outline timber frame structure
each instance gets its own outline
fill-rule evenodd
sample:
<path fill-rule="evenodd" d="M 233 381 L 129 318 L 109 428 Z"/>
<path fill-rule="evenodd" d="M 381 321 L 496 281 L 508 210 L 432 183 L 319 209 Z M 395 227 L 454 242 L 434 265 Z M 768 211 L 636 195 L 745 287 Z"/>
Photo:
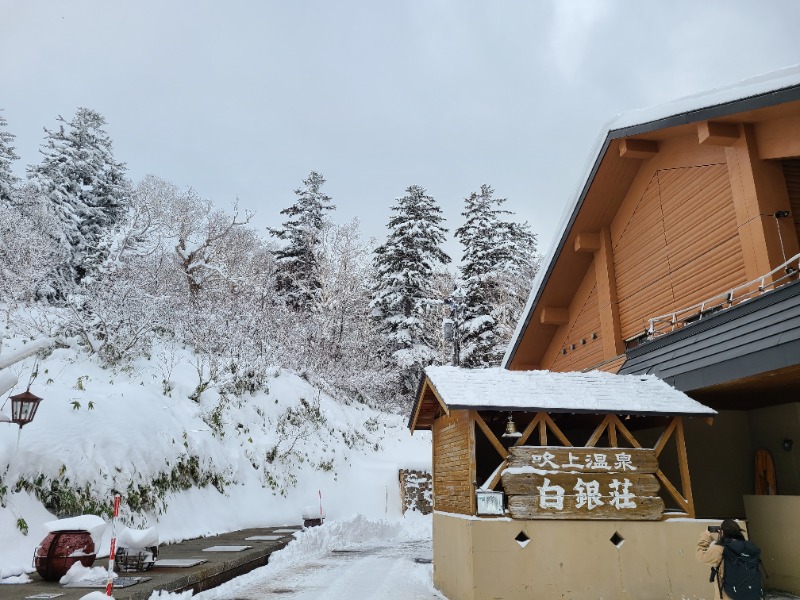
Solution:
<path fill-rule="evenodd" d="M 655 474 L 674 508 L 666 516 L 695 518 L 689 462 L 685 439 L 684 420 L 685 416 L 700 417 L 710 425 L 715 411 L 699 405 L 692 405 L 690 414 L 671 414 L 635 406 L 626 414 L 604 412 L 602 408 L 571 413 L 569 408 L 542 408 L 537 400 L 536 375 L 489 369 L 463 373 L 464 378 L 472 381 L 484 374 L 498 383 L 489 382 L 489 394 L 501 396 L 517 389 L 528 390 L 521 399 L 518 392 L 513 406 L 487 406 L 472 398 L 448 397 L 447 392 L 437 389 L 436 380 L 446 389 L 449 377 L 459 377 L 458 373 L 447 367 L 427 369 L 409 425 L 411 429 L 431 429 L 433 433 L 433 452 L 434 510 L 467 515 L 476 515 L 476 491 L 497 490 L 507 464 L 510 446 L 559 446 L 566 448 L 652 448 L 659 459 L 668 447 L 674 448 L 672 460 L 665 461 L 672 469 L 659 467 Z M 508 414 L 522 428 L 519 437 L 507 438 L 502 436 Z M 578 374 L 549 374 L 547 378 L 568 382 Z M 632 429 L 643 432 L 642 440 Z M 676 412 L 687 409 L 676 405 Z M 613 382 L 614 376 L 603 374 Z M 677 397 L 683 394 L 672 390 Z"/>

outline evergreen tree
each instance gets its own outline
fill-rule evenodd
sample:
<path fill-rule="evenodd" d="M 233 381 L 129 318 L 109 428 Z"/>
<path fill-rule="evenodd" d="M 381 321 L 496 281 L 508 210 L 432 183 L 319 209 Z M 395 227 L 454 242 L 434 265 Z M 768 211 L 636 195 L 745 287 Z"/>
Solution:
<path fill-rule="evenodd" d="M 491 366 L 499 360 L 501 350 L 498 346 L 495 318 L 492 313 L 497 301 L 500 271 L 511 262 L 511 229 L 503 217 L 509 212 L 498 208 L 507 200 L 493 197 L 493 189 L 484 183 L 479 192 L 474 192 L 465 199 L 465 210 L 462 214 L 467 220 L 454 234 L 464 247 L 461 267 L 463 299 L 458 307 L 460 324 L 459 330 L 461 350 L 460 363 L 470 368 Z"/>
<path fill-rule="evenodd" d="M 386 242 L 375 250 L 374 264 L 376 281 L 372 299 L 373 314 L 378 320 L 378 326 L 395 363 L 400 369 L 400 389 L 403 394 L 409 395 L 415 393 L 423 367 L 432 363 L 437 355 L 436 334 L 426 327 L 426 321 L 432 309 L 441 303 L 434 290 L 434 275 L 438 267 L 451 261 L 440 246 L 445 240 L 446 229 L 441 226 L 443 219 L 440 208 L 424 188 L 414 185 L 407 188 L 405 196 L 398 198 L 388 225 L 390 231 Z"/>
<path fill-rule="evenodd" d="M 11 145 L 16 136 L 4 130 L 8 123 L 0 113 L 0 204 L 5 204 L 10 203 L 15 185 L 17 184 L 18 179 L 13 173 L 11 166 L 13 161 L 20 158 L 14 152 L 14 147 Z"/>
<path fill-rule="evenodd" d="M 518 320 L 524 308 L 540 263 L 540 257 L 537 252 L 537 235 L 532 232 L 529 223 L 504 222 L 499 231 L 505 241 L 504 245 L 508 248 L 508 261 L 498 269 L 499 281 L 497 288 L 499 294 L 492 313 L 496 322 L 495 332 L 498 338 L 499 350 L 505 348 L 513 335 Z"/>
<path fill-rule="evenodd" d="M 303 180 L 303 187 L 295 190 L 298 200 L 291 206 L 280 213 L 289 217 L 281 229 L 270 229 L 271 234 L 281 239 L 289 241 L 287 245 L 275 253 L 278 271 L 277 276 L 277 290 L 285 296 L 288 305 L 296 310 L 309 310 L 320 287 L 317 272 L 318 262 L 317 253 L 325 220 L 325 212 L 335 209 L 330 197 L 324 194 L 320 188 L 326 182 L 321 174 L 311 171 L 307 179 Z"/>
<path fill-rule="evenodd" d="M 100 114 L 87 108 L 79 108 L 73 120 L 68 123 L 62 116 L 57 117 L 60 124 L 57 130 L 52 131 L 45 128 L 46 137 L 40 151 L 43 156 L 41 164 L 28 167 L 28 176 L 59 224 L 58 240 L 67 251 L 70 260 L 61 269 L 62 284 L 79 281 L 86 275 L 89 262 L 97 263 L 103 258 L 97 256 L 99 243 L 104 234 L 110 231 L 123 215 L 129 198 L 130 188 L 125 176 L 125 165 L 114 159 L 111 140 L 102 127 L 107 123 Z"/>

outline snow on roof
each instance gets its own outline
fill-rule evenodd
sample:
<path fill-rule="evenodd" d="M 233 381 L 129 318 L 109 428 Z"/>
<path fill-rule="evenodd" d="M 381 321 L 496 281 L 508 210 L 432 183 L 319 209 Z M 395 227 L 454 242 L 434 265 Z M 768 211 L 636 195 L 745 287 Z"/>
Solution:
<path fill-rule="evenodd" d="M 648 108 L 639 109 L 619 114 L 608 121 L 603 128 L 586 160 L 583 177 L 579 180 L 570 200 L 566 205 L 548 251 L 535 277 L 528 300 L 501 363 L 505 367 L 509 363 L 538 296 L 538 291 L 542 288 L 559 253 L 572 219 L 581 202 L 587 184 L 609 141 L 630 128 L 652 124 L 654 129 L 660 128 L 661 121 L 709 108 L 768 94 L 789 88 L 800 86 L 800 63 L 772 72 L 743 80 L 733 84 L 687 96 Z"/>
<path fill-rule="evenodd" d="M 713 415 L 716 411 L 701 404 L 652 375 L 620 375 L 597 371 L 586 372 L 510 371 L 502 368 L 480 369 L 462 369 L 449 366 L 427 367 L 424 372 L 436 391 L 449 408 L 464 408 L 506 410 L 540 410 L 552 412 L 580 412 L 626 414 Z"/>
<path fill-rule="evenodd" d="M 607 129 L 610 131 L 661 120 L 673 116 L 689 113 L 694 111 L 765 94 L 800 84 L 800 63 L 778 70 L 743 80 L 736 83 L 690 95 L 651 107 L 633 110 L 616 116 L 607 125 Z"/>

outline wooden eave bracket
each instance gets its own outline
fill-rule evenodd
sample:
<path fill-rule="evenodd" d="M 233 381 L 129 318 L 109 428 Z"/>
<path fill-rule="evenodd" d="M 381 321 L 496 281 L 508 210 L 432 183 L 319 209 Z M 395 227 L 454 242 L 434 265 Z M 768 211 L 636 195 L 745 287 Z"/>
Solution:
<path fill-rule="evenodd" d="M 619 155 L 623 158 L 645 160 L 652 158 L 658 154 L 659 148 L 658 142 L 653 140 L 633 139 L 621 139 L 619 145 Z"/>
<path fill-rule="evenodd" d="M 546 325 L 563 325 L 569 323 L 569 310 L 566 308 L 544 306 L 540 315 L 540 323 Z"/>
<path fill-rule="evenodd" d="M 601 238 L 599 232 L 581 232 L 577 234 L 574 245 L 575 252 L 584 253 L 593 253 L 600 250 L 601 246 Z"/>
<path fill-rule="evenodd" d="M 704 145 L 731 146 L 739 139 L 740 133 L 738 124 L 734 123 L 714 121 L 706 121 L 698 123 L 697 127 L 699 144 Z"/>

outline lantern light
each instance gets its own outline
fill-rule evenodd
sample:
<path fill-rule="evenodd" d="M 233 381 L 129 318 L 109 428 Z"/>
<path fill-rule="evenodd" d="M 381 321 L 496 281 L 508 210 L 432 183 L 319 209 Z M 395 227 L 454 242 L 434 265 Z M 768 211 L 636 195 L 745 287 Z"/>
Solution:
<path fill-rule="evenodd" d="M 37 411 L 41 398 L 31 393 L 29 389 L 22 393 L 14 395 L 9 398 L 12 404 L 11 408 L 12 414 L 11 422 L 18 424 L 20 428 L 32 421 Z"/>

